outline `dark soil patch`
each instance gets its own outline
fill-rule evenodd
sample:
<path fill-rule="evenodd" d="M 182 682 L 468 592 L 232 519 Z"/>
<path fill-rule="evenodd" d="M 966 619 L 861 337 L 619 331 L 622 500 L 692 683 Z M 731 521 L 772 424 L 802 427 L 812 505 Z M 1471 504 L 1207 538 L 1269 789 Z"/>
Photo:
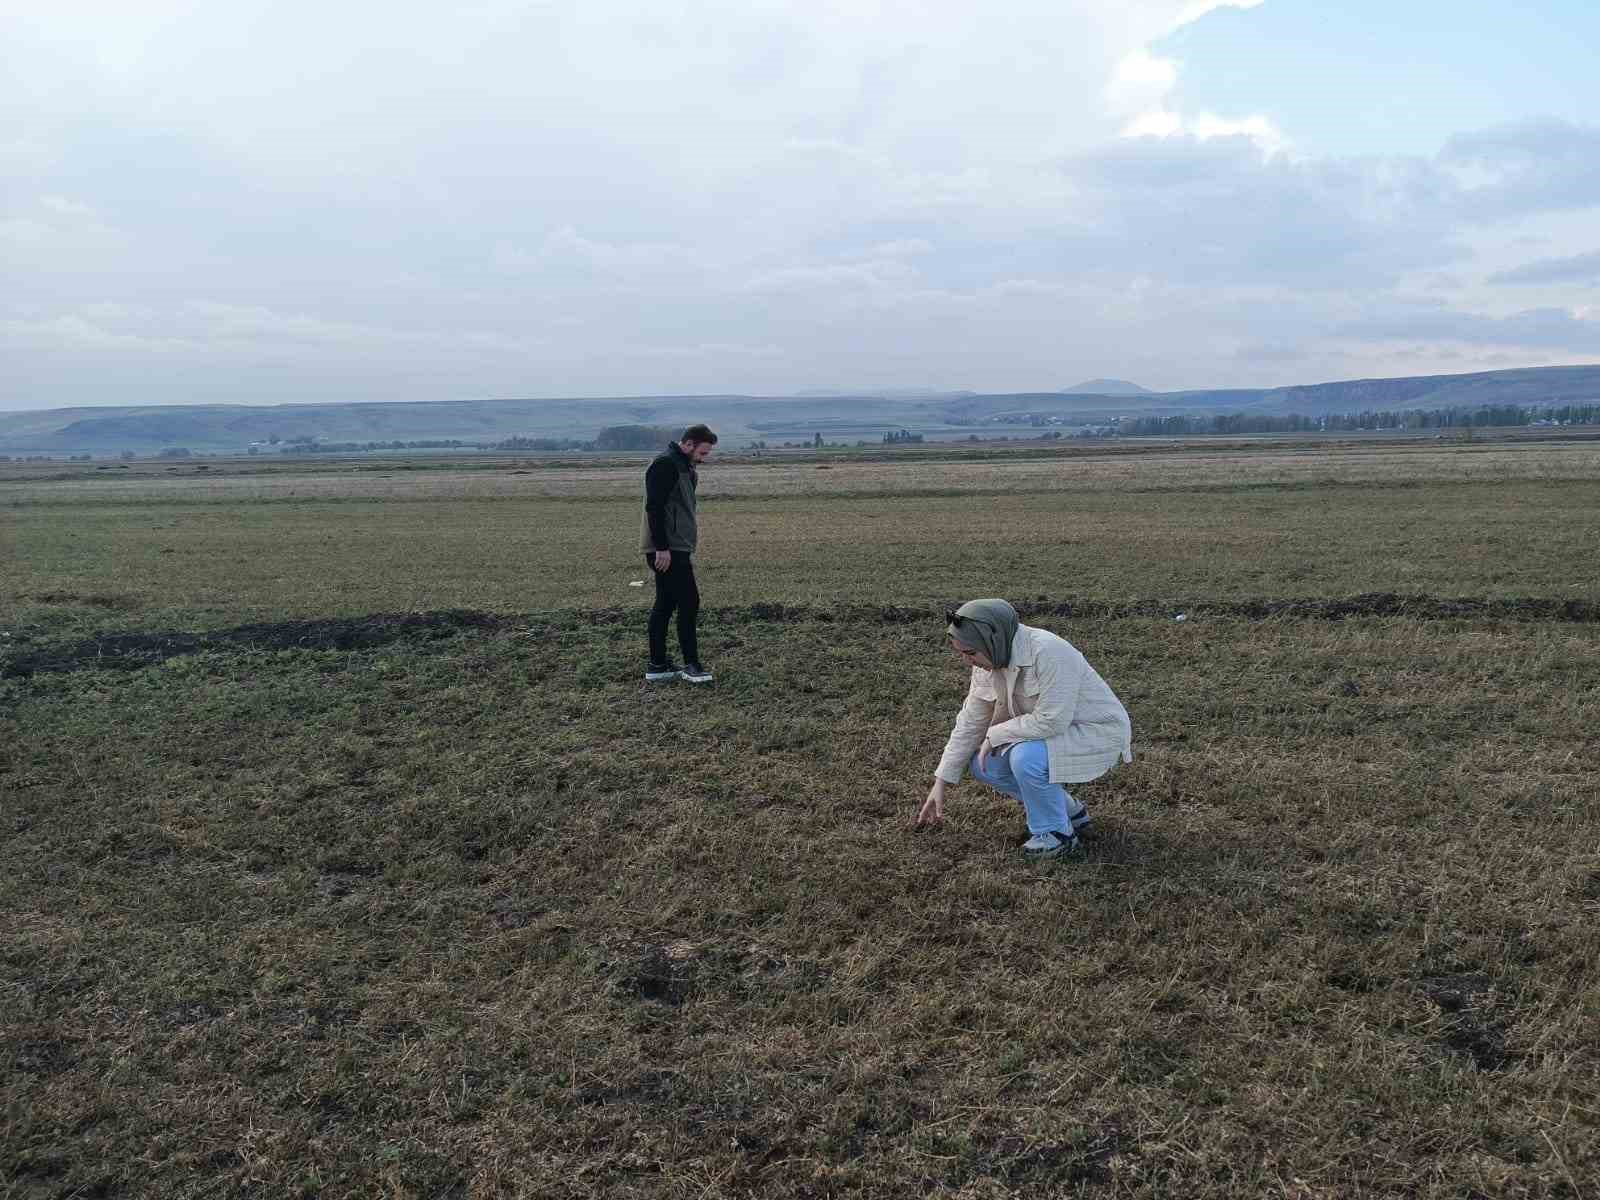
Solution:
<path fill-rule="evenodd" d="M 1512 1060 L 1505 1047 L 1505 1029 L 1503 1023 L 1482 1009 L 1479 999 L 1491 992 L 1493 985 L 1487 976 L 1475 973 L 1459 973 L 1422 978 L 1417 989 L 1447 1016 L 1436 1039 L 1449 1052 L 1470 1058 L 1481 1071 L 1497 1071 L 1503 1069 Z"/>
<path fill-rule="evenodd" d="M 72 1046 L 66 1041 L 57 1037 L 24 1039 L 11 1044 L 9 1048 L 12 1065 L 18 1072 L 40 1076 L 49 1076 L 63 1073 L 77 1064 L 77 1056 Z"/>
<path fill-rule="evenodd" d="M 650 946 L 637 956 L 631 967 L 618 981 L 622 991 L 641 999 L 675 1007 L 682 1004 L 695 993 L 696 961 L 690 958 L 676 958 L 663 946 Z"/>
<path fill-rule="evenodd" d="M 135 597 L 113 594 L 91 594 L 87 595 L 69 592 L 49 592 L 37 594 L 31 598 L 37 602 L 56 605 L 78 604 L 110 611 L 130 611 L 140 607 L 140 603 Z"/>
<path fill-rule="evenodd" d="M 536 634 L 641 623 L 643 614 L 636 608 L 612 608 L 512 616 L 465 609 L 253 624 L 212 632 L 109 633 L 78 641 L 18 651 L 0 658 L 0 678 L 95 668 L 140 669 L 180 655 L 222 650 L 363 650 L 402 641 L 423 642 L 449 637 L 466 630 L 487 631 L 515 628 Z M 1545 597 L 1495 599 L 1370 593 L 1340 598 L 1262 598 L 1233 601 L 1203 600 L 1149 600 L 1126 603 L 1041 597 L 1014 602 L 1024 620 L 1047 616 L 1110 619 L 1211 615 L 1256 620 L 1276 619 L 1335 621 L 1356 618 L 1404 617 L 1421 620 L 1460 619 L 1579 622 L 1600 622 L 1600 601 Z M 938 625 L 943 606 L 842 605 L 838 607 L 764 602 L 704 609 L 705 618 L 727 625 L 756 623 L 870 625 Z M 122 597 L 37 597 L 111 607 L 126 607 Z M 1359 685 L 1345 684 L 1344 695 L 1359 694 Z"/>
<path fill-rule="evenodd" d="M 1369 974 L 1365 969 L 1359 966 L 1346 966 L 1331 971 L 1326 978 L 1329 985 L 1340 990 L 1361 995 L 1369 994 L 1383 990 L 1389 987 L 1392 981 L 1386 976 Z"/>
<path fill-rule="evenodd" d="M 624 996 L 674 1008 L 699 995 L 713 993 L 743 997 L 814 991 L 826 981 L 828 971 L 819 964 L 808 960 L 774 956 L 758 949 L 694 946 L 681 942 L 668 945 L 655 944 L 630 947 L 611 963 L 610 971 L 617 991 Z"/>
<path fill-rule="evenodd" d="M 1444 1012 L 1458 1013 L 1470 1007 L 1475 997 L 1485 994 L 1492 990 L 1492 981 L 1485 975 L 1477 973 L 1455 973 L 1422 978 L 1418 984 L 1418 990 Z"/>
<path fill-rule="evenodd" d="M 582 1105 L 625 1104 L 660 1105 L 669 1104 L 681 1099 L 686 1087 L 676 1072 L 657 1068 L 640 1070 L 629 1078 L 616 1083 L 589 1084 L 574 1092 L 575 1101 Z"/>
<path fill-rule="evenodd" d="M 447 610 L 427 613 L 376 614 L 360 617 L 252 624 L 214 632 L 111 633 L 61 645 L 41 648 L 0 659 L 0 677 L 23 677 L 42 672 L 64 672 L 87 668 L 137 669 L 158 664 L 171 657 L 217 650 L 320 650 L 349 651 L 373 648 L 401 641 L 424 642 L 452 636 L 463 630 L 494 630 L 507 622 L 502 616 L 471 610 Z"/>
<path fill-rule="evenodd" d="M 1008 1186 L 1049 1184 L 1058 1187 L 1080 1184 L 1107 1184 L 1112 1180 L 1111 1162 L 1116 1156 L 1137 1154 L 1137 1141 L 1113 1118 L 1086 1132 L 1082 1140 L 1031 1145 L 1023 1138 L 1012 1136 L 1001 1137 L 984 1147 L 978 1157 L 976 1174 L 998 1178 Z"/>
<path fill-rule="evenodd" d="M 1421 594 L 1365 593 L 1347 597 L 1295 598 L 1251 598 L 1239 600 L 1154 599 L 1126 603 L 1068 598 L 1056 600 L 1045 597 L 1012 600 L 1023 619 L 1050 616 L 1110 619 L 1212 615 L 1258 620 L 1277 618 L 1330 621 L 1357 618 L 1405 617 L 1422 620 L 1475 619 L 1583 622 L 1600 621 L 1600 601 L 1549 597 L 1504 598 L 1440 597 Z M 742 608 L 713 608 L 708 612 L 728 623 L 765 622 L 785 623 L 918 624 L 936 620 L 942 611 L 918 607 L 853 605 L 834 608 L 776 603 L 760 603 Z"/>

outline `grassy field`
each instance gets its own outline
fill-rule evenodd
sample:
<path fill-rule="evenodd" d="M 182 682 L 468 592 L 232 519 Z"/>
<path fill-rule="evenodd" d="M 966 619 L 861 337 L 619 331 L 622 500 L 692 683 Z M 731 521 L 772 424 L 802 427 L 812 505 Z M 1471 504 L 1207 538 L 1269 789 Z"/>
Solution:
<path fill-rule="evenodd" d="M 250 471 L 122 481 L 0 476 L 0 1196 L 790 1197 L 1215 1196 L 1589 1197 L 1600 1195 L 1600 578 L 1600 465 L 1592 448 L 1476 447 L 1257 449 L 914 464 L 783 464 L 707 468 L 702 577 L 713 688 L 644 690 L 638 516 L 625 468 L 394 472 L 382 485 L 352 468 L 306 468 L 314 493 L 252 488 Z M 937 831 L 909 826 L 965 686 L 936 619 L 946 601 L 1000 593 L 1087 652 L 1133 713 L 1137 761 L 1078 791 L 1097 819 L 1082 860 L 1029 866 L 1015 803 L 966 782 Z"/>

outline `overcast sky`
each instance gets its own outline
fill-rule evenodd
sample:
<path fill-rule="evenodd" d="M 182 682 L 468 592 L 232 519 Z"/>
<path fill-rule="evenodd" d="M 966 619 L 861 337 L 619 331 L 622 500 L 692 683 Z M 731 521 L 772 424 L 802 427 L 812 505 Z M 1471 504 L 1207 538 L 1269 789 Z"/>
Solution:
<path fill-rule="evenodd" d="M 1592 1 L 1393 0 L 456 0 L 451 5 L 333 0 L 8 0 L 0 25 L 0 409 L 139 403 L 417 400 L 926 387 L 988 391 L 1048 390 L 1107 375 L 1158 389 L 1241 386 L 1600 361 L 1600 71 L 1600 8 Z"/>

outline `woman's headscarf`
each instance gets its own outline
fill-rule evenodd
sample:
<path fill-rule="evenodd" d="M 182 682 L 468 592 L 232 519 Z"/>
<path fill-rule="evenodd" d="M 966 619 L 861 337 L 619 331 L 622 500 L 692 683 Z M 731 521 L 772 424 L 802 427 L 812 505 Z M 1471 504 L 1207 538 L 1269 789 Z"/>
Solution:
<path fill-rule="evenodd" d="M 980 599 L 966 602 L 951 614 L 948 632 L 958 643 L 969 650 L 982 651 L 997 669 L 1009 665 L 1012 643 L 1019 625 L 1019 618 L 1013 606 L 1003 599 Z"/>

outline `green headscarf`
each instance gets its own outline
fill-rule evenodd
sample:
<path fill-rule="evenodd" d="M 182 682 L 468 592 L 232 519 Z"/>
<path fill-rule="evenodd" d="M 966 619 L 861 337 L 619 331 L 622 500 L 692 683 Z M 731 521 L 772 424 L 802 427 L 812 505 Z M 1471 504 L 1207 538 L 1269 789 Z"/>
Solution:
<path fill-rule="evenodd" d="M 1019 625 L 1019 618 L 1013 606 L 1003 599 L 980 599 L 967 602 L 956 610 L 948 627 L 949 634 L 961 645 L 970 650 L 982 651 L 996 668 L 1006 667 L 1010 660 L 1012 643 Z"/>

